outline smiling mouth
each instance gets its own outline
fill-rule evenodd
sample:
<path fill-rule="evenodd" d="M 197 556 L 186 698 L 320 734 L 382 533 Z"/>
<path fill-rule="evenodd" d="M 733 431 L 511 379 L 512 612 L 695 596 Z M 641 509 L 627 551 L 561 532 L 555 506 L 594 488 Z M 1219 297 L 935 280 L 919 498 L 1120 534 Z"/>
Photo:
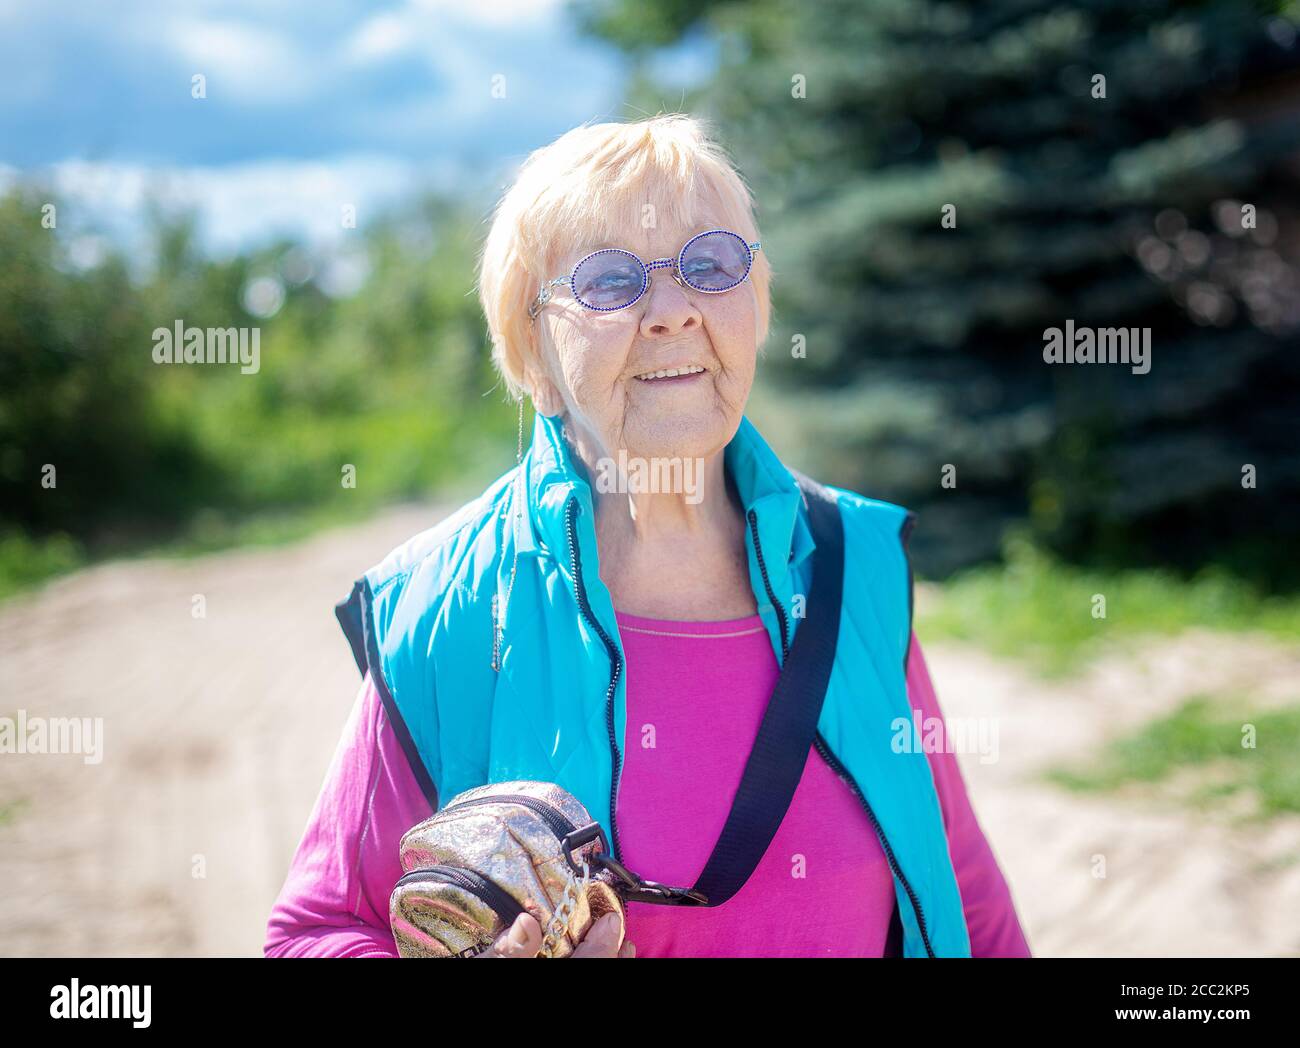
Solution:
<path fill-rule="evenodd" d="M 656 370 L 634 376 L 641 382 L 661 382 L 666 380 L 688 378 L 705 372 L 707 368 L 697 365 L 689 365 L 681 367 Z"/>

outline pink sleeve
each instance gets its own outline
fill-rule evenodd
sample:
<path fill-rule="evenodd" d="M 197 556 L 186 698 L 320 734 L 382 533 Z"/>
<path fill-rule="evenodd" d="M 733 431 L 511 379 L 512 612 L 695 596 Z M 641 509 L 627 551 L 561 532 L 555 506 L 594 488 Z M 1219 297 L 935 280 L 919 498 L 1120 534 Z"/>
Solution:
<path fill-rule="evenodd" d="M 267 957 L 397 957 L 388 921 L 388 899 L 401 871 L 398 856 L 399 839 L 406 830 L 431 814 L 431 806 L 417 783 L 375 687 L 367 675 L 349 717 L 283 887 L 270 915 L 264 952 Z"/>
<path fill-rule="evenodd" d="M 1030 957 L 1030 951 L 1019 922 L 1008 886 L 973 811 L 955 753 L 938 751 L 928 754 L 947 830 L 950 854 L 958 882 L 974 957 Z M 911 704 L 926 718 L 943 718 L 918 640 L 913 633 L 908 664 L 907 684 Z M 945 722 L 943 738 L 948 738 Z"/>

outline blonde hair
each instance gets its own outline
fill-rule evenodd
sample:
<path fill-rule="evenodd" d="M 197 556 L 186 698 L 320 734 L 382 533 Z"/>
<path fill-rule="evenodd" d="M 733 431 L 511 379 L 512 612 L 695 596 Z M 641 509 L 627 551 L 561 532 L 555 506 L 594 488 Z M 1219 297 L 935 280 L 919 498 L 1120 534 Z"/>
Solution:
<path fill-rule="evenodd" d="M 495 209 L 479 261 L 478 290 L 491 339 L 493 363 L 515 397 L 525 394 L 525 362 L 535 346 L 528 310 L 543 282 L 560 275 L 547 269 L 552 262 L 593 241 L 613 243 L 631 222 L 641 219 L 649 205 L 656 221 L 693 229 L 700 223 L 696 213 L 700 193 L 713 211 L 709 217 L 753 243 L 759 239 L 750 190 L 701 119 L 682 114 L 666 114 L 635 122 L 582 125 L 530 154 Z M 760 347 L 767 337 L 770 314 L 770 267 L 762 251 L 756 254 L 750 276 L 758 302 L 757 342 Z"/>

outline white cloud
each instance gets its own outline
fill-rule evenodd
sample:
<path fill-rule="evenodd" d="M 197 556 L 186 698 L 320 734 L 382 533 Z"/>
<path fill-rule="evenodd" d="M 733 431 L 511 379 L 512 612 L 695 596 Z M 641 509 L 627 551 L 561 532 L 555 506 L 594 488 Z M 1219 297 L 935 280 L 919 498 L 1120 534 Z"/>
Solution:
<path fill-rule="evenodd" d="M 388 12 L 372 17 L 362 25 L 345 47 L 346 57 L 353 61 L 365 63 L 386 58 L 414 47 L 416 41 L 411 32 L 412 24 L 409 18 L 395 12 Z"/>
<path fill-rule="evenodd" d="M 483 2 L 465 4 L 462 0 L 410 0 L 409 6 L 414 9 L 443 17 L 450 17 L 462 22 L 486 26 L 521 28 L 528 24 L 535 24 L 556 13 L 563 7 L 565 0 L 487 0 Z"/>
<path fill-rule="evenodd" d="M 540 26 L 550 17 L 562 11 L 564 0 L 494 0 L 466 3 L 461 0 L 408 0 L 405 6 L 374 15 L 367 19 L 345 45 L 344 54 L 349 61 L 361 64 L 385 59 L 401 53 L 422 53 L 430 56 L 433 67 L 445 70 L 465 47 L 466 30 L 513 30 L 517 32 Z"/>
<path fill-rule="evenodd" d="M 388 157 L 353 156 L 321 161 L 266 161 L 222 167 L 155 168 L 136 165 L 69 161 L 52 167 L 53 187 L 81 215 L 95 215 L 96 224 L 112 233 L 128 236 L 139 229 L 146 204 L 161 203 L 166 209 L 195 209 L 199 216 L 203 245 L 221 254 L 284 236 L 325 247 L 348 235 L 340 219 L 343 205 L 356 206 L 358 227 L 365 224 L 386 207 L 405 198 L 424 185 L 446 183 L 451 171 L 436 172 Z"/>
<path fill-rule="evenodd" d="M 279 105 L 311 97 L 327 67 L 301 50 L 290 37 L 263 26 L 240 22 L 190 19 L 174 19 L 169 28 L 169 39 L 179 56 L 193 65 L 192 71 L 207 77 L 209 98 L 221 91 L 244 103 Z"/>
<path fill-rule="evenodd" d="M 459 168 L 462 189 L 480 190 L 487 178 L 484 165 L 525 154 L 578 122 L 611 113 L 623 74 L 623 60 L 609 48 L 580 37 L 562 0 L 386 0 L 382 6 L 350 0 L 191 0 L 183 5 L 145 0 L 112 8 L 55 0 L 35 5 L 0 0 L 0 19 L 22 23 L 0 36 L 0 62 L 10 70 L 7 92 L 0 92 L 0 142 L 25 177 L 45 178 L 55 165 L 68 188 L 105 206 L 108 222 L 158 188 L 195 196 L 216 241 L 240 240 L 279 220 L 299 227 L 313 223 L 321 182 L 358 168 L 357 156 L 371 157 L 363 183 L 379 186 L 424 162 Z M 190 76 L 204 74 L 209 102 L 189 104 Z M 506 98 L 493 98 L 493 76 L 505 76 Z M 74 89 L 89 70 L 95 98 Z M 320 157 L 320 169 L 294 159 Z M 49 120 L 34 121 L 31 113 L 51 113 Z"/>

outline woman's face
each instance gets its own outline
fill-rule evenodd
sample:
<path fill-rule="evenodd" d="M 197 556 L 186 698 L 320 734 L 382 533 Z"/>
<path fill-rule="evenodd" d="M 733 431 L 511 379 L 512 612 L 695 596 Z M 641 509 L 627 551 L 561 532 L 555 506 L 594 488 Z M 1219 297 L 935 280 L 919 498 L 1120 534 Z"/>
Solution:
<path fill-rule="evenodd" d="M 679 286 L 669 269 L 652 270 L 646 293 L 630 307 L 605 313 L 586 309 L 563 287 L 534 320 L 541 355 L 530 378 L 536 407 L 546 415 L 562 414 L 575 439 L 601 455 L 615 455 L 619 449 L 641 458 L 685 456 L 705 458 L 721 450 L 736 433 L 753 381 L 756 363 L 757 299 L 750 279 L 725 293 L 710 294 Z M 637 254 L 644 261 L 675 257 L 694 234 L 723 226 L 711 223 L 692 228 L 626 229 L 618 244 L 584 244 L 570 255 L 554 259 L 554 273 L 570 273 L 581 258 L 601 247 L 619 247 Z M 655 371 L 703 369 L 676 377 L 652 378 Z"/>

